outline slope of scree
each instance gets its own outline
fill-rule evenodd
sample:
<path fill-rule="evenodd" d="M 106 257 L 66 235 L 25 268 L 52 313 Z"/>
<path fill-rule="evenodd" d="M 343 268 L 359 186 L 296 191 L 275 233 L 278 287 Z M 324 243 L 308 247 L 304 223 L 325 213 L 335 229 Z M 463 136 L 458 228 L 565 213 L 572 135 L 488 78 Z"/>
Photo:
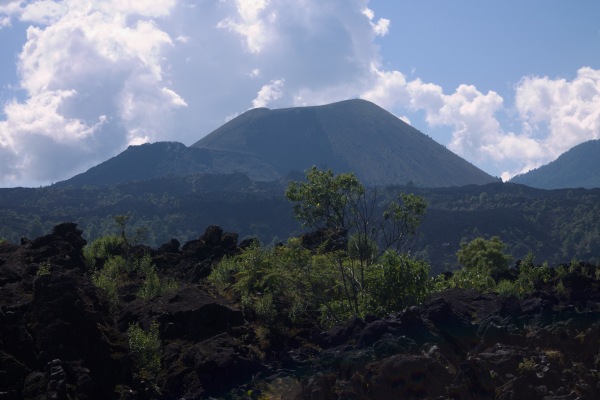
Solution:
<path fill-rule="evenodd" d="M 363 100 L 349 100 L 327 105 L 270 110 L 265 108 L 251 110 L 227 123 L 191 146 L 200 149 L 215 150 L 258 158 L 272 165 L 280 176 L 286 176 L 291 170 L 304 171 L 313 165 L 330 168 L 338 172 L 354 172 L 361 181 L 368 186 L 412 183 L 429 187 L 455 186 L 488 183 L 496 180 L 390 113 L 370 102 Z M 247 171 L 250 177 L 253 171 Z"/>
<path fill-rule="evenodd" d="M 533 187 L 543 189 L 580 188 L 600 188 L 600 139 L 596 140 L 591 140 L 577 145 L 561 155 L 555 160 L 548 164 L 523 174 L 513 177 L 510 181 L 514 183 L 522 184 Z"/>
<path fill-rule="evenodd" d="M 174 239 L 155 250 L 138 246 L 132 251 L 150 254 L 162 278 L 173 277 L 179 282 L 179 288 L 147 302 L 132 295 L 139 287 L 139 281 L 122 288 L 118 309 L 112 311 L 103 292 L 92 284 L 80 251 L 85 243 L 74 223 L 57 225 L 51 234 L 31 241 L 24 239 L 20 245 L 0 244 L 0 397 L 8 399 L 35 398 L 72 399 L 186 399 L 216 398 L 236 394 L 237 398 L 334 399 L 447 398 L 550 399 L 600 398 L 600 286 L 598 266 L 584 265 L 563 277 L 564 286 L 558 291 L 550 281 L 542 290 L 521 299 L 458 289 L 435 294 L 426 303 L 383 318 L 367 316 L 323 332 L 315 328 L 297 332 L 298 338 L 271 338 L 272 345 L 259 351 L 260 343 L 239 307 L 213 294 L 204 279 L 221 257 L 237 253 L 250 242 L 239 243 L 236 235 L 211 225 L 201 237 L 182 245 Z M 125 330 L 134 323 L 148 330 L 152 321 L 158 322 L 162 360 L 161 370 L 154 381 L 135 379 Z"/>
<path fill-rule="evenodd" d="M 336 172 L 354 172 L 365 185 L 372 186 L 413 183 L 424 187 L 441 187 L 482 184 L 498 181 L 385 110 L 365 100 L 348 100 L 327 105 L 270 110 L 265 108 L 253 109 L 233 119 L 189 147 L 177 142 L 161 142 L 130 147 L 120 154 L 72 178 L 56 184 L 60 186 L 107 185 L 172 176 L 180 177 L 195 174 L 219 174 L 242 173 L 256 181 L 272 181 L 282 179 L 295 172 L 302 172 L 313 166 L 332 169 Z"/>

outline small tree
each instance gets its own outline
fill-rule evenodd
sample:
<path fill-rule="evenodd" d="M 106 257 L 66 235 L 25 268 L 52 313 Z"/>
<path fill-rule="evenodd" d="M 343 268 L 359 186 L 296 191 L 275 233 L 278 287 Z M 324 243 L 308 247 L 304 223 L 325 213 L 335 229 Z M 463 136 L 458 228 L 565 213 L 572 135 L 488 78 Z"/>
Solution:
<path fill-rule="evenodd" d="M 285 194 L 286 198 L 294 203 L 295 216 L 305 227 L 318 228 L 328 228 L 346 232 L 350 237 L 354 237 L 353 250 L 360 260 L 367 263 L 371 262 L 390 248 L 398 250 L 406 243 L 409 236 L 415 233 L 425 214 L 427 204 L 423 198 L 412 194 L 401 194 L 397 200 L 381 205 L 376 190 L 367 190 L 352 173 L 345 173 L 334 175 L 331 169 L 321 170 L 313 167 L 306 172 L 306 181 L 302 182 L 291 181 Z"/>
<path fill-rule="evenodd" d="M 495 236 L 489 240 L 479 237 L 468 243 L 461 243 L 461 247 L 457 254 L 458 262 L 466 268 L 472 270 L 484 271 L 495 277 L 497 277 L 508 268 L 509 263 L 511 259 L 510 255 L 503 253 L 506 246 L 499 237 Z"/>
<path fill-rule="evenodd" d="M 161 354 L 160 356 L 161 344 L 159 334 L 158 324 L 153 322 L 148 331 L 143 330 L 138 324 L 130 324 L 127 331 L 131 356 L 138 373 L 143 379 L 154 379 L 161 368 Z"/>
<path fill-rule="evenodd" d="M 332 170 L 319 170 L 314 166 L 306 172 L 307 182 L 290 182 L 285 195 L 288 200 L 295 202 L 294 209 L 297 218 L 305 227 L 320 228 L 346 228 L 348 224 L 351 205 L 365 193 L 365 189 L 353 174 L 346 173 L 334 176 Z"/>
<path fill-rule="evenodd" d="M 352 173 L 343 173 L 335 176 L 331 170 L 321 170 L 313 167 L 306 172 L 306 182 L 291 182 L 286 192 L 286 197 L 293 202 L 296 217 L 305 227 L 334 229 L 349 236 L 347 252 L 335 252 L 331 254 L 337 266 L 341 284 L 341 290 L 347 304 L 339 304 L 339 310 L 349 307 L 354 315 L 359 315 L 364 308 L 361 304 L 366 293 L 367 279 L 367 271 L 388 249 L 398 252 L 404 248 L 410 236 L 414 235 L 425 214 L 426 206 L 425 200 L 418 196 L 401 194 L 397 199 L 386 204 L 381 204 L 376 190 L 367 190 Z"/>

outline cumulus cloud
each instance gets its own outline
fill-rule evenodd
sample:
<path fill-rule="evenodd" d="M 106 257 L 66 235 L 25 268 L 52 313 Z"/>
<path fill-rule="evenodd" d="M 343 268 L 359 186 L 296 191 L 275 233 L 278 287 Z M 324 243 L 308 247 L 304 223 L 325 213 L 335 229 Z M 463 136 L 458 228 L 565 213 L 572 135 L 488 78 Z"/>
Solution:
<path fill-rule="evenodd" d="M 530 137 L 542 140 L 551 157 L 555 157 L 575 145 L 587 140 L 600 138 L 600 71 L 585 67 L 578 70 L 575 78 L 570 81 L 563 79 L 551 79 L 547 77 L 528 77 L 521 80 L 516 89 L 516 107 L 523 121 L 523 130 Z"/>
<path fill-rule="evenodd" d="M 13 17 L 21 12 L 21 6 L 20 8 L 21 1 L 0 1 L 0 29 L 11 26 L 11 22 Z"/>
<path fill-rule="evenodd" d="M 236 4 L 238 17 L 226 17 L 217 24 L 217 28 L 223 28 L 239 34 L 244 37 L 247 48 L 251 53 L 259 53 L 269 38 L 269 33 L 268 26 L 275 22 L 277 15 L 275 12 L 270 13 L 266 19 L 263 14 L 269 3 L 269 0 L 236 0 Z"/>
<path fill-rule="evenodd" d="M 371 88 L 362 93 L 361 97 L 374 102 L 385 108 L 403 107 L 413 111 L 424 111 L 427 123 L 431 126 L 449 126 L 453 128 L 453 135 L 449 147 L 454 151 L 471 159 L 480 159 L 484 156 L 496 156 L 496 153 L 486 151 L 486 147 L 502 134 L 500 125 L 495 115 L 503 106 L 503 98 L 493 91 L 484 94 L 480 92 L 473 85 L 461 85 L 451 94 L 445 94 L 442 87 L 436 84 L 423 82 L 419 79 L 407 81 L 406 76 L 398 71 L 382 71 L 373 65 L 372 70 L 375 79 Z"/>
<path fill-rule="evenodd" d="M 27 28 L 27 40 L 19 56 L 17 65 L 21 87 L 26 93 L 26 101 L 9 100 L 4 107 L 5 120 L 0 122 L 0 145 L 6 158 L 20 160 L 5 169 L 0 183 L 22 182 L 41 183 L 68 177 L 82 168 L 105 159 L 107 155 L 127 144 L 157 139 L 157 130 L 167 126 L 169 116 L 174 109 L 186 107 L 186 101 L 169 86 L 164 71 L 166 63 L 162 56 L 163 49 L 173 45 L 170 36 L 159 28 L 152 19 L 167 15 L 174 1 L 110 1 L 100 2 L 69 0 L 55 2 L 43 0 L 26 3 L 16 9 L 10 3 L 13 17 L 32 24 Z M 59 168 L 39 168 L 41 159 L 53 160 Z"/>
<path fill-rule="evenodd" d="M 367 0 L 299 0 L 224 0 L 198 3 L 192 0 L 42 0 L 14 1 L 0 0 L 0 28 L 9 30 L 13 20 L 29 25 L 26 42 L 15 65 L 24 99 L 1 99 L 4 108 L 0 122 L 0 185 L 47 183 L 68 177 L 115 155 L 128 145 L 160 140 L 175 140 L 190 144 L 250 107 L 281 107 L 322 104 L 357 97 L 368 99 L 409 121 L 417 112 L 432 129 L 449 129 L 452 136 L 444 145 L 475 163 L 494 162 L 510 175 L 543 163 L 580 141 L 598 137 L 600 104 L 599 71 L 583 67 L 573 80 L 532 77 L 524 78 L 515 88 L 515 114 L 507 112 L 504 98 L 492 90 L 485 92 L 467 83 L 449 89 L 387 67 L 375 40 L 390 33 L 392 21 L 374 15 Z M 514 118 L 518 131 L 504 130 L 499 117 Z"/>
<path fill-rule="evenodd" d="M 378 36 L 384 36 L 388 33 L 391 21 L 385 18 L 381 18 L 375 22 L 373 22 L 375 15 L 373 11 L 368 8 L 363 9 L 363 13 L 369 20 L 374 33 Z"/>
<path fill-rule="evenodd" d="M 273 101 L 281 98 L 283 94 L 284 79 L 276 79 L 278 80 L 273 80 L 269 83 L 263 86 L 259 91 L 256 98 L 252 102 L 253 108 L 266 107 Z"/>
<path fill-rule="evenodd" d="M 572 81 L 542 77 L 528 77 L 521 80 L 515 90 L 515 103 L 522 129 L 518 132 L 506 131 L 499 122 L 498 115 L 507 111 L 502 96 L 492 90 L 482 94 L 474 85 L 459 85 L 453 93 L 446 94 L 441 86 L 416 79 L 410 81 L 399 71 L 385 71 L 372 66 L 374 80 L 370 88 L 362 93 L 361 97 L 374 102 L 388 109 L 401 108 L 414 111 L 424 111 L 426 122 L 432 127 L 446 126 L 452 128 L 452 137 L 447 146 L 453 151 L 469 160 L 481 163 L 487 160 L 504 169 L 501 175 L 505 179 L 548 163 L 572 147 L 587 140 L 600 138 L 600 71 L 588 67 L 580 69 Z"/>

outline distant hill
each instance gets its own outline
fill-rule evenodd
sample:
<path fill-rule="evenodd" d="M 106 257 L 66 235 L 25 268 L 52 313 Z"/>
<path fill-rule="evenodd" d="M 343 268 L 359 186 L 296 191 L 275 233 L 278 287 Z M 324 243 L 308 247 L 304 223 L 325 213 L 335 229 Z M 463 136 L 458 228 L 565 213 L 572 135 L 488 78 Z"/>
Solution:
<path fill-rule="evenodd" d="M 514 177 L 510 181 L 514 183 L 523 184 L 532 187 L 544 189 L 575 188 L 600 188 L 600 140 L 591 140 L 578 145 L 564 153 L 554 161 L 537 169 L 528 172 Z"/>
<path fill-rule="evenodd" d="M 195 148 L 222 152 L 259 159 L 271 165 L 280 176 L 285 176 L 291 171 L 304 171 L 313 165 L 330 168 L 337 172 L 354 172 L 363 183 L 374 186 L 413 183 L 418 186 L 440 187 L 490 183 L 496 180 L 387 111 L 365 100 L 348 100 L 327 105 L 270 110 L 265 108 L 250 110 L 227 123 L 191 146 Z"/>
<path fill-rule="evenodd" d="M 104 185 L 146 180 L 168 176 L 185 176 L 198 173 L 219 174 L 242 173 L 257 181 L 271 181 L 284 178 L 295 172 L 302 172 L 314 165 L 320 168 L 330 168 L 337 172 L 354 172 L 363 183 L 370 186 L 411 183 L 424 187 L 442 187 L 489 183 L 497 180 L 474 166 L 385 110 L 365 100 L 350 100 L 322 106 L 301 107 L 273 110 L 263 108 L 251 110 L 230 121 L 189 147 L 177 142 L 161 142 L 130 147 L 119 155 L 85 172 L 59 184 L 60 186 L 73 185 Z"/>
<path fill-rule="evenodd" d="M 191 175 L 184 177 L 167 177 L 109 186 L 51 186 L 40 188 L 0 188 L 0 238 L 19 244 L 21 236 L 33 238 L 50 231 L 54 225 L 68 220 L 78 223 L 88 241 L 117 232 L 113 215 L 130 214 L 129 228 L 132 235 L 140 228 L 148 228 L 148 236 L 143 238 L 143 242 L 156 247 L 176 237 L 182 243 L 199 237 L 209 225 L 219 225 L 228 231 L 239 233 L 241 239 L 251 236 L 258 237 L 263 244 L 275 244 L 304 231 L 294 218 L 293 206 L 284 196 L 286 181 L 257 182 L 240 173 L 225 175 Z M 382 202 L 396 198 L 400 192 L 411 193 L 424 197 L 428 204 L 427 212 L 411 250 L 413 255 L 430 263 L 434 272 L 456 268 L 456 255 L 461 243 L 480 237 L 498 236 L 508 245 L 507 249 L 517 261 L 532 252 L 540 263 L 546 260 L 552 265 L 577 259 L 595 264 L 600 262 L 600 189 L 571 189 L 545 190 L 509 183 L 493 183 L 484 185 L 438 188 L 424 188 L 402 186 L 378 188 L 378 196 Z"/>

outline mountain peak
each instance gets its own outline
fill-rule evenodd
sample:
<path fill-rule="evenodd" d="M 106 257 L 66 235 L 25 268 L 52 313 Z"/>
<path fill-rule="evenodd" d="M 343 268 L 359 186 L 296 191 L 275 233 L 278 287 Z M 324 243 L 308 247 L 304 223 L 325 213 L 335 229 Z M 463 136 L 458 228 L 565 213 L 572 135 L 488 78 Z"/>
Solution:
<path fill-rule="evenodd" d="M 276 109 L 253 109 L 235 118 L 191 146 L 198 149 L 227 152 L 238 155 L 242 154 L 260 159 L 273 166 L 279 175 L 285 176 L 291 171 L 304 171 L 312 166 L 332 168 L 335 172 L 354 172 L 366 185 L 381 185 L 413 183 L 424 186 L 446 186 L 490 183 L 496 179 L 478 169 L 384 109 L 366 100 L 352 99 L 325 105 Z"/>
<path fill-rule="evenodd" d="M 366 186 L 377 186 L 413 183 L 419 186 L 436 187 L 489 183 L 497 180 L 466 161 L 387 111 L 367 100 L 353 99 L 325 105 L 277 109 L 259 108 L 250 110 L 233 119 L 189 147 L 177 142 L 162 142 L 130 147 L 119 155 L 61 184 L 92 185 L 121 183 L 136 180 L 143 180 L 166 176 L 181 176 L 200 173 L 220 174 L 243 173 L 254 180 L 263 181 L 283 179 L 293 173 L 302 172 L 314 166 L 333 169 L 336 173 L 353 172 Z"/>
<path fill-rule="evenodd" d="M 600 187 L 600 139 L 585 142 L 575 146 L 561 155 L 555 160 L 541 167 L 523 174 L 513 177 L 509 182 L 522 184 L 533 187 L 543 189 L 578 188 L 596 188 Z"/>

